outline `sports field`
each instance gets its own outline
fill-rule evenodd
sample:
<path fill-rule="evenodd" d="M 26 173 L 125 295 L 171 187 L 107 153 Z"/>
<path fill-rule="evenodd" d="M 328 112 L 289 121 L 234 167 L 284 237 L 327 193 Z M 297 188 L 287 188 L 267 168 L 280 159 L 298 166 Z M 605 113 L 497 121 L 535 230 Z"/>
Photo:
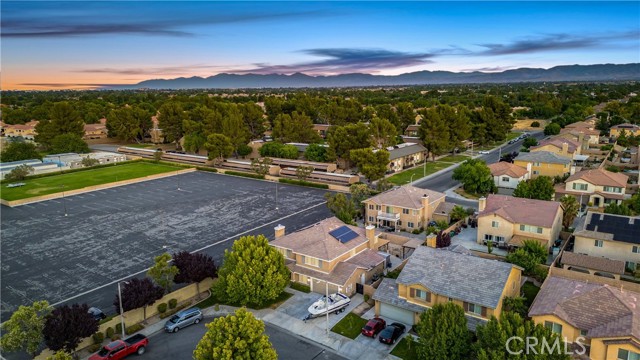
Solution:
<path fill-rule="evenodd" d="M 80 171 L 72 173 L 56 175 L 22 181 L 27 185 L 19 187 L 8 188 L 6 183 L 2 185 L 0 197 L 5 200 L 9 201 L 72 190 L 119 181 L 133 179 L 163 173 L 180 170 L 184 168 L 169 165 L 144 162 L 134 162 L 130 163 Z"/>

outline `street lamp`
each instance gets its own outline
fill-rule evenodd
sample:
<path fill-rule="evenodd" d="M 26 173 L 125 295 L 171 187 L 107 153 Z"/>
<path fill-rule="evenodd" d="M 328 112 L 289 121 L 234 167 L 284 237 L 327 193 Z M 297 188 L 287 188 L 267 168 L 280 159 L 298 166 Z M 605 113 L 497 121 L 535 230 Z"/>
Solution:
<path fill-rule="evenodd" d="M 274 183 L 276 184 L 275 199 L 275 210 L 278 211 L 278 182 Z"/>
<path fill-rule="evenodd" d="M 413 180 L 412 180 L 414 175 L 416 174 L 414 172 L 411 176 L 410 180 L 410 184 L 414 183 L 413 182 Z"/>
<path fill-rule="evenodd" d="M 129 284 L 129 282 L 125 281 L 119 281 L 118 284 L 119 307 L 120 309 L 121 324 L 122 338 L 124 341 L 125 337 L 125 328 L 124 321 L 122 299 L 120 283 L 124 282 L 125 284 Z"/>
<path fill-rule="evenodd" d="M 69 215 L 68 214 L 66 206 L 66 202 L 65 193 L 64 189 L 65 185 L 61 185 L 62 191 L 63 205 L 64 211 L 64 215 L 65 217 Z"/>

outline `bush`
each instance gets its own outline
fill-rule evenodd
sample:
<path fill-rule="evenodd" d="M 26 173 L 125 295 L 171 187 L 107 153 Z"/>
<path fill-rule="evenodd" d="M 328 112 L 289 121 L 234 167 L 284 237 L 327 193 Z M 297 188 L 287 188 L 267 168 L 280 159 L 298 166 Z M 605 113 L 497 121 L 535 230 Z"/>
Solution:
<path fill-rule="evenodd" d="M 103 333 L 99 331 L 92 335 L 92 338 L 95 344 L 102 344 L 102 341 L 103 343 L 105 337 Z"/>
<path fill-rule="evenodd" d="M 168 302 L 169 309 L 174 309 L 177 305 L 177 299 L 170 299 Z"/>
<path fill-rule="evenodd" d="M 126 328 L 126 334 L 129 335 L 130 335 L 139 331 L 143 329 L 145 327 L 141 324 L 136 324 Z"/>
<path fill-rule="evenodd" d="M 385 277 L 395 279 L 398 277 L 401 271 L 401 269 L 395 269 L 397 270 L 390 271 L 387 273 Z"/>
<path fill-rule="evenodd" d="M 113 328 L 112 327 L 108 327 L 106 330 L 106 337 L 108 338 L 112 338 L 114 334 L 115 333 Z"/>
<path fill-rule="evenodd" d="M 295 290 L 307 293 L 311 293 L 309 292 L 311 291 L 309 286 L 299 283 L 295 282 L 291 282 L 290 285 L 291 288 Z"/>
<path fill-rule="evenodd" d="M 536 121 L 534 121 L 531 123 L 531 127 L 536 128 L 540 127 L 540 122 Z"/>
<path fill-rule="evenodd" d="M 110 337 L 111 341 L 113 341 L 120 340 L 121 338 L 121 334 L 119 333 L 115 333 Z"/>
<path fill-rule="evenodd" d="M 214 309 L 216 312 L 220 310 L 219 304 L 216 304 L 214 307 Z"/>
<path fill-rule="evenodd" d="M 167 303 L 162 303 L 157 306 L 158 313 L 165 313 L 167 310 Z"/>
<path fill-rule="evenodd" d="M 605 170 L 606 169 L 608 171 L 616 173 L 620 172 L 620 169 L 618 167 L 612 165 L 606 166 Z"/>
<path fill-rule="evenodd" d="M 548 274 L 548 269 L 543 266 L 539 265 L 535 268 L 533 275 L 533 276 L 541 282 L 544 282 Z"/>
<path fill-rule="evenodd" d="M 99 351 L 102 346 L 102 344 L 96 344 L 98 343 L 94 344 L 93 344 L 86 348 L 89 353 L 93 353 Z"/>
<path fill-rule="evenodd" d="M 415 229 L 411 232 L 414 234 L 420 234 L 422 231 L 419 229 Z"/>
<path fill-rule="evenodd" d="M 304 181 L 299 180 L 287 179 L 282 178 L 278 180 L 280 181 L 278 182 L 284 183 L 303 186 L 318 188 L 324 189 L 328 189 L 330 187 L 326 184 L 321 184 Z"/>
<path fill-rule="evenodd" d="M 263 179 L 265 178 L 264 175 L 254 174 L 241 172 L 231 171 L 225 171 L 225 174 L 230 175 L 238 176 L 243 177 L 258 179 Z"/>
<path fill-rule="evenodd" d="M 218 171 L 217 169 L 209 167 L 205 167 L 197 166 L 196 169 L 200 171 L 204 171 L 217 173 Z"/>
<path fill-rule="evenodd" d="M 367 302 L 369 301 L 370 297 L 368 294 L 365 294 L 364 297 L 364 301 Z"/>
<path fill-rule="evenodd" d="M 613 145 L 609 144 L 608 145 L 604 145 L 600 147 L 600 150 L 603 151 L 608 151 L 612 149 L 613 147 Z"/>
<path fill-rule="evenodd" d="M 117 324 L 116 325 L 115 330 L 115 334 L 122 334 L 122 325 L 123 324 L 119 323 Z"/>
<path fill-rule="evenodd" d="M 191 302 L 187 302 L 177 307 L 175 307 L 175 308 L 159 315 L 160 318 L 163 319 L 170 316 L 183 309 L 186 308 L 191 305 Z"/>

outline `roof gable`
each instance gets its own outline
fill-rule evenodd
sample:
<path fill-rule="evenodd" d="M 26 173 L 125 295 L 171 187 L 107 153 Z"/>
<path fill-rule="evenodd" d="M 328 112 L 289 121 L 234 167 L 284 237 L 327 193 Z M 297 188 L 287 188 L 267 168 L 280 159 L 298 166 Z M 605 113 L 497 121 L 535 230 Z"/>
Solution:
<path fill-rule="evenodd" d="M 628 176 L 621 173 L 616 173 L 602 169 L 591 169 L 578 172 L 574 174 L 567 178 L 566 182 L 569 182 L 577 180 L 582 180 L 598 186 L 609 186 L 626 187 Z"/>
<path fill-rule="evenodd" d="M 491 194 L 487 197 L 485 208 L 479 215 L 479 218 L 496 214 L 514 223 L 531 225 L 549 228 L 553 227 L 560 206 L 560 202 L 520 198 L 502 195 Z"/>
<path fill-rule="evenodd" d="M 432 203 L 446 196 L 445 194 L 435 191 L 427 189 L 423 189 L 410 185 L 403 185 L 405 186 L 398 187 L 379 194 L 366 200 L 366 202 L 372 202 L 379 205 L 395 206 L 414 209 L 419 209 L 423 208 L 422 201 L 423 196 L 427 195 L 430 203 Z"/>

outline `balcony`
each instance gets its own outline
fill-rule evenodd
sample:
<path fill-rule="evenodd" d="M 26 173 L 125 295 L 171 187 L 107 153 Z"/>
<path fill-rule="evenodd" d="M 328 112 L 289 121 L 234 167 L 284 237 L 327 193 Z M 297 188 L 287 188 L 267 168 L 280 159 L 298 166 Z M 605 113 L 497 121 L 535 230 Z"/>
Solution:
<path fill-rule="evenodd" d="M 378 220 L 398 221 L 400 218 L 400 214 L 398 213 L 391 213 L 379 212 L 377 216 Z"/>

